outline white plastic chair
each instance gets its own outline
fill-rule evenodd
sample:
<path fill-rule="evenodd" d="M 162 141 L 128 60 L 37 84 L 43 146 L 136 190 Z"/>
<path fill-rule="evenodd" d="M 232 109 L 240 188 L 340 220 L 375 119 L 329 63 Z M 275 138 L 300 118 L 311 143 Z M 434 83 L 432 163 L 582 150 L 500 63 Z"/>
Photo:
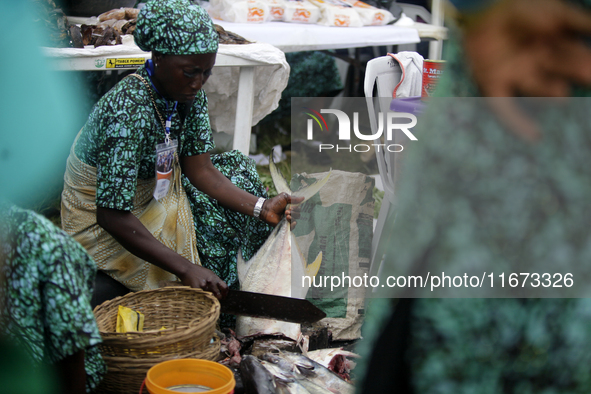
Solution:
<path fill-rule="evenodd" d="M 436 26 L 444 26 L 444 2 L 441 0 L 432 0 L 431 8 L 431 12 L 423 7 L 418 5 L 395 2 L 391 4 L 401 7 L 404 14 L 416 22 L 417 22 L 419 16 L 426 24 L 430 24 Z M 429 40 L 429 48 L 428 59 L 441 59 L 443 40 L 439 39 L 440 40 Z M 416 44 L 404 44 L 397 47 L 397 51 L 416 51 Z"/>
<path fill-rule="evenodd" d="M 399 63 L 390 56 L 382 56 L 370 60 L 366 65 L 364 85 L 364 91 L 368 108 L 371 130 L 374 135 L 377 130 L 377 114 L 374 103 L 378 101 L 378 112 L 386 113 L 390 110 L 389 106 L 392 98 L 394 89 L 403 76 Z M 370 275 L 379 275 L 382 260 L 384 254 L 379 246 L 382 233 L 389 216 L 393 214 L 393 208 L 395 201 L 395 159 L 393 154 L 384 149 L 376 152 L 379 173 L 385 193 L 374 233 L 372 244 L 372 255 L 370 265 Z M 377 83 L 377 99 L 373 95 L 374 87 Z M 381 142 L 376 140 L 376 145 Z"/>
<path fill-rule="evenodd" d="M 394 3 L 401 7 L 405 15 L 417 22 L 419 17 L 423 19 L 424 23 L 431 24 L 432 19 L 431 14 L 427 9 L 421 6 L 416 5 L 412 4 L 400 3 Z"/>

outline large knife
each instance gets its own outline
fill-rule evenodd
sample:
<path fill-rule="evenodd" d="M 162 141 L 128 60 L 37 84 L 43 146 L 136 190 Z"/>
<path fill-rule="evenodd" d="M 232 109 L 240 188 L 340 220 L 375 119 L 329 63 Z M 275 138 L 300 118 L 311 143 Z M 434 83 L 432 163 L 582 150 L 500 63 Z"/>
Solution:
<path fill-rule="evenodd" d="M 234 315 L 256 317 L 283 321 L 297 323 L 312 323 L 326 317 L 326 313 L 321 310 L 309 301 L 304 299 L 299 299 L 281 296 L 235 290 L 229 290 L 228 295 L 220 301 L 221 307 L 221 312 Z"/>

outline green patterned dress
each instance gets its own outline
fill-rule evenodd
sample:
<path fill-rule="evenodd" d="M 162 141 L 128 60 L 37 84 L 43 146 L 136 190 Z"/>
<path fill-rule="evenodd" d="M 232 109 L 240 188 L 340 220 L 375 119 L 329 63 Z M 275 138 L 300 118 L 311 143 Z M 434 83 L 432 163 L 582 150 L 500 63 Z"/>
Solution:
<path fill-rule="evenodd" d="M 173 111 L 174 104 L 165 100 L 150 85 L 150 90 L 137 78 L 129 77 L 120 82 L 99 101 L 92 111 L 80 135 L 74 151 L 83 163 L 97 168 L 97 206 L 127 211 L 132 210 L 137 179 L 151 179 L 155 177 L 156 145 L 164 142 L 165 132 L 151 102 L 151 95 L 162 116 L 167 117 L 172 113 L 171 138 L 178 139 L 180 157 L 196 155 L 211 151 L 214 147 L 207 108 L 207 97 L 202 89 L 189 109 L 180 105 Z M 193 212 L 198 249 L 203 266 L 213 271 L 231 287 L 237 287 L 236 258 L 239 248 L 245 259 L 250 259 L 266 239 L 270 231 L 270 226 L 249 216 L 225 209 L 215 201 L 193 186 L 183 174 L 182 181 Z M 212 155 L 212 161 L 215 167 L 238 187 L 254 195 L 267 197 L 266 190 L 260 181 L 253 161 L 236 150 L 218 155 Z M 142 67 L 136 72 L 149 82 L 146 68 Z M 186 113 L 183 121 L 180 113 Z"/>
<path fill-rule="evenodd" d="M 0 228 L 2 253 L 5 260 L 0 274 L 4 279 L 0 288 L 0 299 L 4 303 L 0 317 L 0 332 L 14 339 L 36 363 L 55 363 L 81 350 L 85 350 L 85 366 L 87 377 L 87 392 L 95 389 L 107 370 L 97 346 L 102 340 L 90 304 L 96 271 L 95 263 L 78 243 L 43 217 L 35 213 L 12 206 L 0 205 Z"/>

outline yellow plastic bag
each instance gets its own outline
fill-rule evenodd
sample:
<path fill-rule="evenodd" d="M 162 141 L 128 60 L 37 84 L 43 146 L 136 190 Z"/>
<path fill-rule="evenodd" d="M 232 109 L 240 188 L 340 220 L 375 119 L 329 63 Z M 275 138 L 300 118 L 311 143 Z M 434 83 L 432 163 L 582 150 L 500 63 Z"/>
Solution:
<path fill-rule="evenodd" d="M 116 331 L 117 333 L 136 332 L 142 332 L 144 324 L 144 315 L 129 308 L 120 305 L 118 308 Z"/>

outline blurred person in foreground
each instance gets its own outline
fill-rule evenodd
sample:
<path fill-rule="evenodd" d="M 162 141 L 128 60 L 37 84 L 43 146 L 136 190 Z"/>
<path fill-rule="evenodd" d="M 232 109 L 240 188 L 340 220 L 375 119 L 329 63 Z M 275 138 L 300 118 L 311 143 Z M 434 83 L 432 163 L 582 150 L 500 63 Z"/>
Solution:
<path fill-rule="evenodd" d="M 416 127 L 418 141 L 406 152 L 399 189 L 396 220 L 386 236 L 389 245 L 383 277 L 408 274 L 418 267 L 433 274 L 452 267 L 481 266 L 491 268 L 559 272 L 579 268 L 583 273 L 591 261 L 588 219 L 591 214 L 591 173 L 587 162 L 591 152 L 589 101 L 541 101 L 539 118 L 532 118 L 522 105 L 535 103 L 512 98 L 534 96 L 591 96 L 591 50 L 586 43 L 591 33 L 591 2 L 572 3 L 558 0 L 520 1 L 459 2 L 461 34 L 447 44 L 447 68 L 438 88 L 438 97 L 506 97 L 490 101 L 492 114 L 477 110 L 479 99 L 434 99 Z M 360 393 L 582 393 L 591 391 L 589 368 L 591 364 L 591 300 L 586 298 L 456 299 L 387 299 L 396 295 L 391 289 L 369 305 L 361 350 L 365 358 L 358 387 Z"/>
<path fill-rule="evenodd" d="M 93 261 L 79 244 L 45 218 L 34 212 L 20 208 L 13 204 L 34 193 L 41 198 L 53 180 L 60 182 L 70 134 L 63 132 L 74 126 L 77 93 L 55 73 L 48 70 L 39 46 L 44 33 L 34 24 L 31 2 L 24 1 L 5 3 L 0 16 L 2 26 L 20 34 L 19 40 L 3 40 L 0 46 L 3 52 L 18 60 L 5 62 L 0 77 L 0 118 L 3 125 L 0 134 L 0 183 L 0 254 L 0 351 L 1 356 L 0 385 L 5 393 L 82 393 L 94 391 L 106 370 L 97 345 L 102 341 L 90 304 L 96 267 Z"/>

